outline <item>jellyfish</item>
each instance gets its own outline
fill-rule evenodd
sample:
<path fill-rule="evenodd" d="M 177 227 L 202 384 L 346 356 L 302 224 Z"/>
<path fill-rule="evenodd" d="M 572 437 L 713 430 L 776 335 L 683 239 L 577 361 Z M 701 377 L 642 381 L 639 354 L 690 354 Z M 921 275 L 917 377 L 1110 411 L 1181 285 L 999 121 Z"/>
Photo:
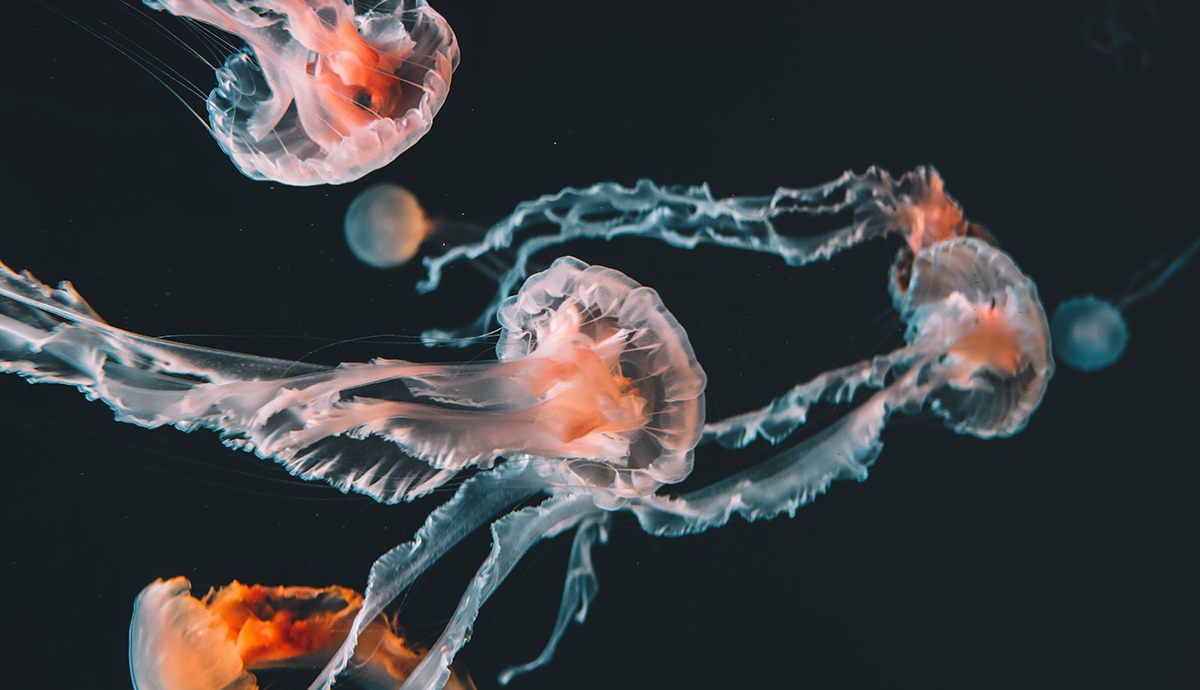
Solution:
<path fill-rule="evenodd" d="M 299 186 L 347 183 L 389 163 L 426 133 L 445 100 L 460 55 L 455 37 L 445 20 L 422 0 L 385 0 L 356 15 L 352 0 L 143 0 L 149 7 L 206 23 L 242 38 L 247 44 L 216 71 L 218 84 L 207 99 L 212 136 L 247 177 Z"/>
<path fill-rule="evenodd" d="M 378 269 L 388 269 L 404 265 L 414 258 L 423 245 L 434 245 L 444 250 L 450 247 L 478 242 L 484 235 L 486 228 L 472 222 L 440 218 L 430 219 L 414 194 L 403 187 L 389 183 L 381 183 L 365 189 L 349 204 L 344 221 L 344 235 L 351 253 L 363 263 Z M 471 265 L 493 279 L 511 267 L 495 254 L 486 254 L 483 260 L 471 262 Z"/>
<path fill-rule="evenodd" d="M 348 207 L 344 223 L 345 240 L 353 255 L 362 262 L 375 268 L 384 269 L 403 265 L 415 256 L 420 246 L 434 230 L 434 225 L 414 195 L 405 188 L 390 184 L 380 184 L 371 187 L 359 194 Z"/>
<path fill-rule="evenodd" d="M 503 311 L 496 361 L 433 365 L 382 359 L 333 367 L 225 352 L 136 335 L 107 325 L 67 282 L 54 289 L 0 265 L 0 370 L 15 373 L 31 381 L 72 385 L 111 406 L 119 420 L 151 428 L 170 424 L 188 432 L 203 427 L 219 430 L 225 443 L 283 464 L 296 477 L 325 480 L 345 492 L 359 492 L 389 504 L 422 496 L 469 467 L 489 469 L 501 458 L 538 467 L 542 475 L 516 491 L 534 494 L 545 482 L 596 492 L 598 503 L 646 493 L 687 476 L 703 421 L 704 376 L 682 328 L 653 292 L 618 272 L 564 257 L 530 280 Z"/>
<path fill-rule="evenodd" d="M 1200 232 L 1192 240 L 1181 243 L 1182 251 L 1172 258 L 1170 252 L 1154 260 L 1144 269 L 1138 272 L 1121 294 L 1110 301 L 1090 295 L 1068 299 L 1060 303 L 1053 316 L 1051 325 L 1055 349 L 1060 359 L 1070 366 L 1081 371 L 1096 371 L 1112 365 L 1122 356 L 1129 339 L 1129 333 L 1123 313 L 1126 308 L 1156 292 L 1175 274 L 1184 268 L 1200 248 Z"/>
<path fill-rule="evenodd" d="M 349 588 L 334 586 L 324 588 L 247 586 L 235 581 L 198 599 L 190 594 L 191 583 L 182 576 L 150 583 L 137 597 L 130 629 L 130 670 L 136 690 L 254 690 L 259 687 L 253 671 L 287 668 L 320 668 L 344 639 L 352 619 L 361 606 L 362 596 Z M 427 650 L 410 644 L 398 624 L 381 616 L 369 624 L 353 664 L 351 677 L 360 687 L 385 689 L 405 680 Z M 446 687 L 461 690 L 474 687 L 469 678 L 453 672 Z"/>

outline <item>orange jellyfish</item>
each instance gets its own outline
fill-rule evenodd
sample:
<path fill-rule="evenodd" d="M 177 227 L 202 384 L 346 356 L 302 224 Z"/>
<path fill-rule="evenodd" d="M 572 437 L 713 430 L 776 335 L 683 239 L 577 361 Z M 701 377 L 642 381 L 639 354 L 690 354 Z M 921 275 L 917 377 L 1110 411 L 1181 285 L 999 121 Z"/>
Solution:
<path fill-rule="evenodd" d="M 164 581 L 160 579 L 145 588 L 137 597 L 130 629 L 130 671 L 137 690 L 256 690 L 259 686 L 254 671 L 287 668 L 320 668 L 344 640 L 352 619 L 361 607 L 362 596 L 349 588 L 334 586 L 324 588 L 247 586 L 235 581 L 198 599 L 190 594 L 190 582 L 183 576 Z M 367 627 L 349 675 L 359 687 L 380 690 L 393 688 L 406 679 L 427 651 L 404 640 L 402 629 L 380 616 Z M 453 673 L 445 687 L 460 690 L 474 687 L 468 677 Z"/>
<path fill-rule="evenodd" d="M 206 23 L 245 39 L 246 45 L 217 70 L 218 84 L 207 99 L 212 135 L 246 176 L 293 185 L 338 184 L 350 182 L 391 162 L 426 133 L 446 97 L 460 55 L 455 37 L 445 20 L 422 0 L 390 0 L 375 3 L 358 15 L 351 0 L 143 0 L 150 7 Z"/>

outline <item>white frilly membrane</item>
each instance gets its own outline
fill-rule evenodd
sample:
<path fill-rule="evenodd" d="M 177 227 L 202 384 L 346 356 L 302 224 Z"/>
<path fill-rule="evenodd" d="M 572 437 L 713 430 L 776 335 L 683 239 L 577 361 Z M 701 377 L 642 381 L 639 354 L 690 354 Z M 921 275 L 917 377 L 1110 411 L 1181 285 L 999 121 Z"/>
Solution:
<path fill-rule="evenodd" d="M 426 261 L 432 290 L 447 262 L 513 246 L 517 260 L 488 311 L 472 326 L 482 332 L 494 314 L 503 327 L 497 362 L 450 367 L 383 361 L 329 368 L 224 353 L 135 336 L 103 324 L 67 284 L 55 290 L 6 271 L 0 284 L 0 366 L 33 380 L 73 384 L 114 407 L 120 418 L 146 425 L 208 426 L 301 474 L 392 501 L 416 495 L 470 464 L 484 469 L 462 483 L 454 497 L 432 513 L 412 540 L 383 555 L 372 567 L 361 606 L 343 642 L 310 688 L 321 690 L 356 668 L 356 650 L 383 609 L 464 536 L 539 490 L 550 495 L 545 501 L 507 513 L 491 523 L 492 547 L 440 636 L 399 688 L 437 690 L 450 680 L 452 660 L 468 639 L 479 608 L 530 548 L 543 539 L 576 529 L 563 596 L 551 638 L 539 658 L 501 673 L 501 683 L 547 663 L 572 618 L 582 622 L 598 587 L 590 547 L 606 540 L 613 511 L 630 510 L 649 534 L 675 536 L 724 525 L 735 513 L 750 521 L 792 514 L 838 479 L 863 479 L 882 450 L 881 432 L 893 413 L 929 409 L 955 431 L 986 439 L 1019 433 L 1038 406 L 1054 369 L 1047 321 L 1034 284 L 983 228 L 967 221 L 934 170 L 924 167 L 895 179 L 875 168 L 808 189 L 779 189 L 772 196 L 714 199 L 706 187 L 661 188 L 645 180 L 630 189 L 608 182 L 523 203 L 480 242 Z M 889 233 L 904 239 L 887 279 L 894 306 L 908 326 L 903 347 L 799 384 L 760 410 L 703 425 L 704 377 L 685 334 L 654 293 L 613 271 L 562 258 L 509 297 L 536 251 L 580 237 L 645 236 L 685 249 L 704 243 L 776 254 L 800 266 Z M 668 497 L 657 491 L 686 477 L 698 441 L 739 447 L 760 438 L 778 444 L 804 423 L 809 407 L 820 401 L 857 402 L 843 418 L 758 465 L 705 488 Z M 773 221 L 781 215 L 819 216 L 851 213 L 849 225 L 817 235 L 780 234 Z M 370 438 L 408 459 L 379 455 Z"/>
<path fill-rule="evenodd" d="M 456 38 L 446 21 L 423 0 L 381 0 L 358 14 L 349 0 L 143 0 L 147 6 L 200 21 L 242 38 L 247 44 L 216 71 L 218 84 L 207 100 L 212 136 L 247 177 L 299 186 L 349 183 L 391 162 L 425 134 L 445 100 L 460 56 Z"/>
<path fill-rule="evenodd" d="M 235 581 L 198 599 L 190 594 L 190 582 L 183 576 L 164 581 L 160 579 L 145 588 L 137 597 L 130 629 L 130 670 L 135 690 L 257 690 L 259 684 L 253 672 L 274 669 L 321 668 L 345 638 L 353 618 L 361 606 L 362 595 L 338 585 L 324 588 L 247 586 Z M 353 666 L 353 679 L 357 686 L 369 690 L 391 688 L 408 677 L 427 650 L 405 641 L 402 629 L 382 616 L 371 622 L 360 641 Z M 455 690 L 474 689 L 474 685 L 466 674 L 452 673 L 446 687 Z"/>

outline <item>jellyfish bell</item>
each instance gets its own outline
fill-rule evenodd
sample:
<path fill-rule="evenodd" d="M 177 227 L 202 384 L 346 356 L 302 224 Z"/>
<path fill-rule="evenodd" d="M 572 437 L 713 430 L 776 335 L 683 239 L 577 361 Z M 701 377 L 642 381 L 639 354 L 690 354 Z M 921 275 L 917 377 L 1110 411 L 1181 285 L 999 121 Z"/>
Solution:
<path fill-rule="evenodd" d="M 1113 304 L 1090 295 L 1085 297 L 1069 299 L 1060 304 L 1053 315 L 1052 330 L 1055 349 L 1060 359 L 1070 366 L 1081 371 L 1095 371 L 1112 365 L 1122 356 L 1129 339 L 1129 331 L 1120 310 Z"/>
<path fill-rule="evenodd" d="M 1033 281 L 1020 271 L 1012 259 L 989 242 L 973 237 L 961 237 L 933 244 L 915 257 L 908 289 L 900 290 L 894 277 L 899 268 L 893 266 L 893 303 L 908 325 L 907 341 L 910 347 L 942 349 L 946 356 L 928 362 L 928 376 L 942 376 L 946 386 L 929 394 L 934 411 L 954 430 L 984 438 L 1011 436 L 1023 429 L 1043 397 L 1055 367 L 1050 347 L 1050 329 Z"/>
<path fill-rule="evenodd" d="M 212 136 L 247 177 L 299 186 L 348 183 L 391 162 L 425 134 L 445 100 L 460 55 L 455 36 L 446 21 L 422 0 L 384 0 L 357 14 L 352 0 L 144 0 L 146 6 L 205 23 L 242 38 L 247 44 L 216 71 L 218 84 L 207 99 Z"/>
<path fill-rule="evenodd" d="M 347 244 L 353 255 L 363 263 L 378 269 L 385 269 L 404 265 L 416 255 L 420 247 L 433 232 L 435 227 L 414 195 L 405 188 L 384 182 L 366 189 L 353 200 L 347 210 L 344 222 L 344 234 Z"/>
<path fill-rule="evenodd" d="M 190 595 L 190 583 L 186 578 L 177 577 L 167 581 L 159 580 L 145 588 L 137 598 L 130 630 L 130 665 L 135 687 L 141 690 L 167 690 L 237 688 L 257 688 L 257 683 L 250 670 L 312 657 L 315 663 L 324 663 L 320 658 L 344 639 L 350 619 L 361 604 L 361 596 L 339 587 L 322 590 L 299 588 L 277 592 L 276 606 L 251 607 L 250 598 L 262 603 L 268 598 L 260 586 L 255 593 L 237 581 L 219 591 L 213 590 L 202 601 Z M 295 610 L 302 601 L 310 605 L 310 615 L 294 618 L 277 602 L 290 602 Z"/>
<path fill-rule="evenodd" d="M 289 668 L 321 668 L 343 642 L 363 601 L 361 594 L 338 585 L 324 588 L 247 586 L 235 581 L 198 599 L 190 594 L 190 582 L 183 577 L 155 581 L 138 595 L 130 628 L 130 672 L 136 690 L 258 690 L 256 671 Z M 360 686 L 372 690 L 394 688 L 412 672 L 427 651 L 406 641 L 401 630 L 382 617 L 375 618 L 364 633 L 349 676 Z M 461 689 L 474 687 L 469 678 L 454 671 L 447 687 Z"/>
<path fill-rule="evenodd" d="M 682 326 L 667 310 L 654 290 L 643 287 L 616 270 L 588 265 L 570 256 L 557 259 L 550 269 L 531 277 L 520 292 L 504 302 L 498 315 L 502 329 L 496 350 L 501 361 L 551 357 L 553 374 L 533 383 L 535 390 L 559 385 L 561 375 L 594 376 L 608 390 L 603 407 L 592 408 L 582 399 L 555 397 L 548 415 L 561 428 L 553 433 L 560 438 L 575 436 L 591 428 L 579 450 L 568 453 L 556 448 L 556 455 L 569 459 L 555 470 L 558 484 L 593 493 L 597 502 L 610 507 L 621 496 L 645 496 L 663 485 L 681 481 L 691 472 L 694 448 L 703 429 L 705 377 Z M 589 392 L 597 387 L 589 384 L 578 389 Z M 601 372 L 620 372 L 615 377 Z M 572 353 L 562 360 L 561 352 Z"/>

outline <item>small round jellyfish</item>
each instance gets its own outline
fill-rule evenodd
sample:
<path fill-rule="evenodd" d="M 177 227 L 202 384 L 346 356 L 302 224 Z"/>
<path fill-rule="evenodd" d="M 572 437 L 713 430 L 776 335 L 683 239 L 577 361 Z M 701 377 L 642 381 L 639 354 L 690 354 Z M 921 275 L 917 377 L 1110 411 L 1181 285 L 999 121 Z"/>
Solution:
<path fill-rule="evenodd" d="M 373 268 L 386 269 L 404 265 L 415 256 L 420 246 L 434 231 L 436 226 L 428 217 L 415 196 L 405 188 L 385 183 L 373 186 L 359 194 L 348 207 L 344 222 L 344 233 L 348 247 L 357 259 Z"/>
<path fill-rule="evenodd" d="M 363 263 L 380 270 L 400 267 L 410 262 L 424 245 L 435 244 L 442 250 L 479 241 L 486 235 L 486 229 L 478 224 L 437 217 L 431 219 L 414 194 L 405 188 L 391 183 L 381 183 L 364 190 L 348 206 L 343 225 L 345 240 L 352 254 Z M 512 266 L 496 255 L 489 255 L 484 258 L 471 262 L 471 266 L 494 280 Z"/>
<path fill-rule="evenodd" d="M 1122 356 L 1129 339 L 1129 331 L 1119 308 L 1108 302 L 1089 295 L 1081 298 L 1072 298 L 1060 304 L 1052 320 L 1052 338 L 1059 359 L 1070 366 L 1083 371 L 1093 371 L 1110 366 Z"/>
<path fill-rule="evenodd" d="M 1129 339 L 1129 333 L 1123 313 L 1128 306 L 1158 291 L 1173 275 L 1186 266 L 1200 247 L 1200 235 L 1188 242 L 1182 242 L 1183 250 L 1172 260 L 1170 251 L 1137 273 L 1122 294 L 1111 301 L 1098 298 L 1093 295 L 1068 299 L 1060 304 L 1052 317 L 1051 332 L 1055 351 L 1059 359 L 1071 367 L 1087 373 L 1109 367 L 1121 358 Z"/>
<path fill-rule="evenodd" d="M 255 690 L 259 687 L 253 671 L 284 668 L 318 668 L 325 664 L 346 637 L 364 598 L 357 592 L 337 585 L 325 588 L 248 586 L 235 581 L 198 599 L 190 594 L 190 582 L 182 576 L 166 580 L 158 579 L 138 595 L 130 628 L 130 670 L 136 690 Z M 367 627 L 365 644 L 360 644 L 352 666 L 352 679 L 361 687 L 373 690 L 392 688 L 407 679 L 428 651 L 405 641 L 402 630 L 380 615 Z M 446 687 L 461 690 L 474 687 L 469 678 L 453 672 Z"/>

